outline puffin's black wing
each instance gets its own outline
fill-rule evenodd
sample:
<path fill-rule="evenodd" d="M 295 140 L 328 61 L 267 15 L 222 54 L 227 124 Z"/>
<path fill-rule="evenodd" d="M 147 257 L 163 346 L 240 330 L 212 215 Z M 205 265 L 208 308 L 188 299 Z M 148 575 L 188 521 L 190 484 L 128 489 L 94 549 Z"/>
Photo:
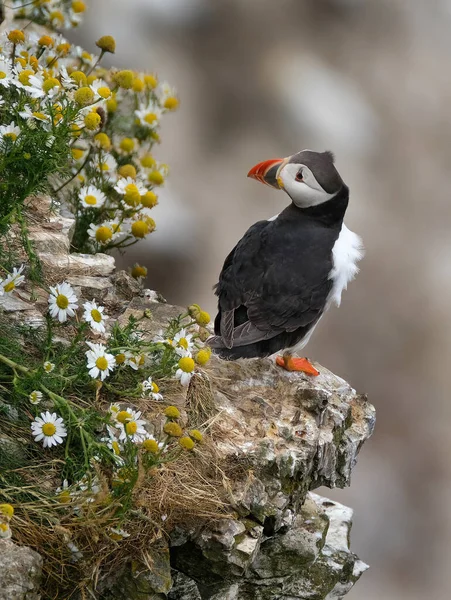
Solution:
<path fill-rule="evenodd" d="M 261 221 L 252 226 L 228 256 L 222 269 L 216 289 L 219 311 L 215 323 L 216 337 L 210 343 L 214 347 L 234 348 L 270 339 L 284 332 L 291 332 L 314 325 L 322 314 L 332 285 L 329 275 L 332 267 L 332 248 L 337 236 L 336 232 L 325 229 L 313 222 L 293 222 L 295 215 L 287 209 L 274 221 Z"/>

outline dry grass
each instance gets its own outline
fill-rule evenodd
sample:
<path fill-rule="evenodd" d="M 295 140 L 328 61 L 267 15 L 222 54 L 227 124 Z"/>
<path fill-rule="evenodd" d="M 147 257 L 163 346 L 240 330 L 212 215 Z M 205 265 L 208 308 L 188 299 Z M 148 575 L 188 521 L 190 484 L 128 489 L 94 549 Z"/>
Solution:
<path fill-rule="evenodd" d="M 124 514 L 123 505 L 111 495 L 111 474 L 98 470 L 97 475 L 101 489 L 93 503 L 74 498 L 70 504 L 61 504 L 53 492 L 60 483 L 57 476 L 60 465 L 54 460 L 20 469 L 16 473 L 31 484 L 28 490 L 20 489 L 31 494 L 31 499 L 17 506 L 13 524 L 14 540 L 37 550 L 44 557 L 43 599 L 71 598 L 77 591 L 82 597 L 91 598 L 98 581 L 118 572 L 119 568 L 131 560 L 147 564 L 149 547 L 166 549 L 170 534 L 177 526 L 187 530 L 215 520 L 230 518 L 233 514 L 229 501 L 229 486 L 226 467 L 218 454 L 213 436 L 207 434 L 201 444 L 197 444 L 192 452 L 185 451 L 176 459 L 148 469 L 143 468 L 140 455 L 138 462 L 138 477 L 129 500 L 130 505 L 124 517 L 118 518 L 117 514 Z M 194 378 L 185 399 L 180 392 L 180 387 L 169 380 L 165 386 L 165 401 L 179 405 L 187 417 L 180 424 L 214 433 L 215 412 L 211 383 L 205 378 Z M 157 433 L 163 422 L 161 415 L 161 403 L 134 399 L 133 406 L 142 411 Z M 109 537 L 110 527 L 120 527 L 131 535 L 120 541 L 115 541 Z M 84 557 L 76 563 L 72 561 L 68 543 L 75 544 Z M 17 488 L 2 490 L 2 496 L 13 501 Z M 74 505 L 80 505 L 81 509 L 74 511 Z"/>

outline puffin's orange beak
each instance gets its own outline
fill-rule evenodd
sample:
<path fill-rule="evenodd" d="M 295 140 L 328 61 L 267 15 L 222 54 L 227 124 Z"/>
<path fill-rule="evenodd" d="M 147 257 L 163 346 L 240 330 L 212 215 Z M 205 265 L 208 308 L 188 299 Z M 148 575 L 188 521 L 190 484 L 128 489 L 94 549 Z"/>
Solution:
<path fill-rule="evenodd" d="M 282 158 L 270 159 L 257 164 L 249 171 L 247 176 L 277 189 L 280 189 L 281 187 L 277 178 L 278 171 L 286 159 Z"/>

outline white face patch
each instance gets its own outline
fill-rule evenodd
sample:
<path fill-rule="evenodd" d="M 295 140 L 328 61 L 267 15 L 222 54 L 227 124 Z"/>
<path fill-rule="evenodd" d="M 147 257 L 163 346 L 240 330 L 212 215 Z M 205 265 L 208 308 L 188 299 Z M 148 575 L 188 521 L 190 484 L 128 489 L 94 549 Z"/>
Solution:
<path fill-rule="evenodd" d="M 306 165 L 290 163 L 283 166 L 278 175 L 278 179 L 283 183 L 283 188 L 291 198 L 296 206 L 301 208 L 305 208 L 323 203 L 333 198 L 336 194 L 328 194 L 316 180 L 312 172 Z M 302 168 L 302 181 L 298 181 L 296 177 L 298 173 Z"/>

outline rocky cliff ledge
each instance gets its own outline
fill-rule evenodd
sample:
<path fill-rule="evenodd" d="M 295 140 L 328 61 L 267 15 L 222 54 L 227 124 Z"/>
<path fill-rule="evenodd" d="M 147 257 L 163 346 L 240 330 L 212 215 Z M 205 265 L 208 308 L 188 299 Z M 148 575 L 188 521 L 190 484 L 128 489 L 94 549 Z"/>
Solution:
<path fill-rule="evenodd" d="M 361 446 L 372 433 L 375 420 L 374 408 L 344 381 L 319 365 L 320 376 L 316 378 L 280 370 L 269 358 L 227 362 L 213 358 L 206 370 L 208 378 L 194 378 L 186 393 L 180 400 L 180 410 L 206 411 L 218 470 L 223 465 L 227 473 L 216 478 L 229 508 L 224 518 L 178 526 L 150 550 L 147 565 L 136 568 L 133 556 L 114 577 L 99 581 L 95 591 L 98 599 L 239 600 L 327 600 L 343 598 L 367 567 L 351 551 L 349 545 L 352 510 L 313 493 L 320 486 L 347 487 Z M 89 256 L 69 254 L 72 220 L 58 214 L 48 217 L 48 205 L 41 199 L 33 212 L 35 221 L 30 227 L 30 234 L 48 277 L 53 279 L 59 270 L 75 288 L 80 297 L 90 300 L 94 297 L 110 307 L 109 313 L 120 319 L 147 311 L 145 334 L 152 337 L 169 317 L 179 314 L 181 309 L 167 304 L 155 293 L 144 290 L 124 272 L 114 273 L 114 260 L 104 255 Z M 33 550 L 0 539 L 0 600 L 35 600 L 46 593 L 39 590 L 40 558 Z M 45 299 L 28 297 L 24 292 L 20 298 L 0 297 L 0 309 L 23 322 L 38 326 L 46 306 Z M 205 402 L 207 387 L 209 407 Z"/>

